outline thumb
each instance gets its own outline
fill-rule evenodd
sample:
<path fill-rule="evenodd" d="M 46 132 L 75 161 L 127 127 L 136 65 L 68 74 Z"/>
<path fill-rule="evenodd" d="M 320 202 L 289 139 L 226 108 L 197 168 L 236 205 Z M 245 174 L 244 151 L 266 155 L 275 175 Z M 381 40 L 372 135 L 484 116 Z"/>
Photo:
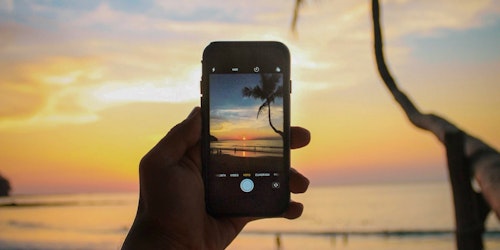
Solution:
<path fill-rule="evenodd" d="M 201 120 L 200 109 L 199 107 L 195 107 L 184 121 L 178 124 L 171 129 L 164 138 L 161 139 L 158 143 L 148 154 L 156 154 L 166 165 L 170 165 L 176 163 L 183 157 L 187 150 L 197 144 L 201 136 Z"/>

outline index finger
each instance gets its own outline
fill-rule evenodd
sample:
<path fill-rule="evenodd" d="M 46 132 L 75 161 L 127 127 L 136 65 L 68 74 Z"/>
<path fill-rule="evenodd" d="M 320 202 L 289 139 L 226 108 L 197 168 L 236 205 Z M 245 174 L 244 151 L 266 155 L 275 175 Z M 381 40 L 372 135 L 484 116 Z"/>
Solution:
<path fill-rule="evenodd" d="M 293 126 L 292 125 L 290 132 L 290 147 L 291 149 L 295 149 L 303 147 L 309 144 L 311 138 L 310 136 L 310 132 L 306 129 L 301 127 Z"/>

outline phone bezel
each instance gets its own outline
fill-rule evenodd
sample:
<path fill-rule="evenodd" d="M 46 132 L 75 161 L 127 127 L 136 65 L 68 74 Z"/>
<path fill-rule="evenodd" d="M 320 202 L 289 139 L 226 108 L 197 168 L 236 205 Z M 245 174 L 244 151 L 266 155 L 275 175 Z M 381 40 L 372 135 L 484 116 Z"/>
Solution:
<path fill-rule="evenodd" d="M 202 66 L 201 96 L 202 118 L 202 142 L 201 140 L 202 154 L 203 176 L 205 191 L 205 198 L 206 208 L 209 213 L 215 216 L 248 216 L 271 217 L 278 216 L 286 210 L 290 201 L 289 180 L 290 156 L 290 95 L 291 91 L 290 76 L 290 54 L 288 49 L 282 42 L 266 41 L 248 41 L 244 42 L 213 42 L 206 47 L 203 53 Z M 237 65 L 239 69 L 238 73 L 251 73 L 253 69 L 256 65 L 260 67 L 261 72 L 273 72 L 275 65 L 280 65 L 281 72 L 283 77 L 283 131 L 284 135 L 283 146 L 283 184 L 280 191 L 280 197 L 284 201 L 274 204 L 270 204 L 268 209 L 264 210 L 260 209 L 235 210 L 230 212 L 221 212 L 213 208 L 211 199 L 209 199 L 210 191 L 208 183 L 210 180 L 208 173 L 210 142 L 209 138 L 210 134 L 209 107 L 210 100 L 209 75 L 214 66 L 218 73 L 226 73 L 230 74 L 235 73 L 232 69 Z"/>

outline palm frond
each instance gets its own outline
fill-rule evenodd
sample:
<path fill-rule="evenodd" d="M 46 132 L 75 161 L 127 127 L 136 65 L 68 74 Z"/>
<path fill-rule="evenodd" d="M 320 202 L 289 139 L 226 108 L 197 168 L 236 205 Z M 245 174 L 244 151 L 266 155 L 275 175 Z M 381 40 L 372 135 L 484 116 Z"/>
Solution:
<path fill-rule="evenodd" d="M 242 90 L 242 95 L 245 97 L 251 97 L 255 99 L 258 99 L 265 100 L 266 98 L 263 91 L 260 86 L 255 86 L 254 88 L 244 87 Z"/>

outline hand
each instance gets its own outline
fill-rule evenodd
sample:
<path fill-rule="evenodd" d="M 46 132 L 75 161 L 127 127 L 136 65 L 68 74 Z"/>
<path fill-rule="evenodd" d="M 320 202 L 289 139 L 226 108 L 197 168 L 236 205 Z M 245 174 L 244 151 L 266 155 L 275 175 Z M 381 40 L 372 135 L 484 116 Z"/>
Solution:
<path fill-rule="evenodd" d="M 140 193 L 138 209 L 134 222 L 121 249 L 222 249 L 228 246 L 248 222 L 258 219 L 250 217 L 226 218 L 215 218 L 210 216 L 205 209 L 204 188 L 201 171 L 201 154 L 200 150 L 201 124 L 200 108 L 196 107 L 184 121 L 176 126 L 152 149 L 143 158 L 140 163 Z M 291 148 L 299 148 L 308 144 L 311 136 L 307 130 L 299 127 L 291 127 Z M 305 177 L 293 169 L 290 169 L 290 190 L 294 193 L 306 192 L 309 182 Z M 288 209 L 282 216 L 289 219 L 294 219 L 300 216 L 303 210 L 303 204 L 291 201 Z"/>

